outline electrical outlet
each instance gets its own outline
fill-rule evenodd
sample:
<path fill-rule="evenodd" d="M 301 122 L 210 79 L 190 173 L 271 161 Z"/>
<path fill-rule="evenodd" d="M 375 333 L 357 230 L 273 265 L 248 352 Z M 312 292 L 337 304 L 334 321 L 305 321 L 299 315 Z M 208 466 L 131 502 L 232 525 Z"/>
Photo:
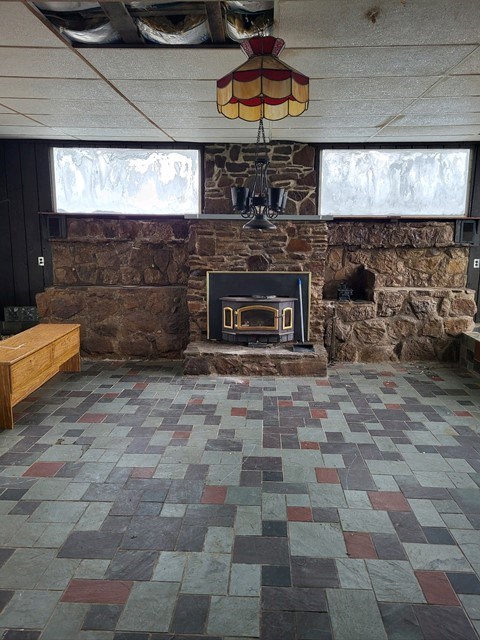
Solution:
<path fill-rule="evenodd" d="M 473 264 L 473 268 L 478 269 L 480 268 L 480 259 L 474 259 Z"/>
<path fill-rule="evenodd" d="M 43 267 L 44 267 L 45 263 L 44 261 L 44 257 L 43 256 L 39 256 L 41 257 L 38 257 L 38 266 Z"/>

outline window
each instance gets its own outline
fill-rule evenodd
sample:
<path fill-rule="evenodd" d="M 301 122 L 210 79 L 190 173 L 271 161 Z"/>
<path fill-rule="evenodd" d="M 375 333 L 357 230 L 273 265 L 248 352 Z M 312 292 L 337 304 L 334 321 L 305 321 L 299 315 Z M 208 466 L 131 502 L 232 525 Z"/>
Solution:
<path fill-rule="evenodd" d="M 192 149 L 168 149 L 57 147 L 53 150 L 54 198 L 56 212 L 142 214 L 166 215 L 171 214 L 198 214 L 200 210 L 200 188 L 199 151 Z"/>
<path fill-rule="evenodd" d="M 321 158 L 320 215 L 335 216 L 465 216 L 466 212 L 469 181 L 470 149 L 438 149 L 390 149 L 322 150 Z"/>

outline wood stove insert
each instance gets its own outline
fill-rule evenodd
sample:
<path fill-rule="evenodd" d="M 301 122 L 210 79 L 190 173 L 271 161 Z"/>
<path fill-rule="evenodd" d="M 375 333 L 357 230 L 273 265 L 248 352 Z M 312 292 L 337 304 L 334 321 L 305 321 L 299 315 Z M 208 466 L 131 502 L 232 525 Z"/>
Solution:
<path fill-rule="evenodd" d="M 296 298 L 267 295 L 254 295 L 250 296 L 226 296 L 220 298 L 222 305 L 222 339 L 229 342 L 253 344 L 260 343 L 271 343 L 292 341 L 294 337 L 294 305 Z"/>

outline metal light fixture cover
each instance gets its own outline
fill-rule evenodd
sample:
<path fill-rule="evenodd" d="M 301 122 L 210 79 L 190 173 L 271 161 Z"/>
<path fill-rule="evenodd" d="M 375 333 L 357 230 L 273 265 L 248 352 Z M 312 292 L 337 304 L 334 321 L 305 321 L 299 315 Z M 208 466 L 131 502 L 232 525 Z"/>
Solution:
<path fill-rule="evenodd" d="M 263 119 L 272 120 L 279 120 L 287 116 L 299 116 L 308 108 L 309 94 L 309 78 L 280 61 L 278 57 L 285 45 L 282 39 L 269 36 L 258 36 L 245 41 L 240 46 L 249 59 L 233 71 L 217 81 L 217 109 L 221 114 L 230 119 L 238 118 L 251 122 Z"/>
<path fill-rule="evenodd" d="M 249 180 L 251 186 L 239 187 L 231 187 L 231 194 L 234 211 L 249 219 L 243 228 L 264 230 L 276 228 L 271 220 L 277 217 L 285 208 L 287 193 L 283 188 L 269 187 L 268 176 L 268 168 L 269 164 L 263 120 L 260 120 L 257 136 L 254 166 L 255 170 L 253 178 Z"/>

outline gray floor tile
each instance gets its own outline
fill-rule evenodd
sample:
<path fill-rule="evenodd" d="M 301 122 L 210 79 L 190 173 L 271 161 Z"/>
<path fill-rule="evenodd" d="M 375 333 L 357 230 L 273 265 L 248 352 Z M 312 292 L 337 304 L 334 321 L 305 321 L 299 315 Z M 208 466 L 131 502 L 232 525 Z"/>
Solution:
<path fill-rule="evenodd" d="M 207 630 L 210 635 L 222 635 L 227 634 L 233 636 L 243 637 L 247 636 L 258 637 L 259 633 L 260 604 L 259 598 L 247 597 L 225 596 L 212 596 Z"/>
<path fill-rule="evenodd" d="M 425 602 L 424 596 L 409 562 L 397 560 L 366 560 L 366 563 L 376 597 L 378 601 L 390 602 L 419 603 Z"/>
<path fill-rule="evenodd" d="M 327 590 L 327 596 L 334 638 L 340 640 L 387 640 L 387 638 L 376 600 L 372 591 L 341 589 L 343 590 Z"/>
<path fill-rule="evenodd" d="M 119 621 L 117 629 L 122 631 L 149 632 L 165 632 L 169 629 L 175 606 L 179 585 L 175 583 L 145 582 L 134 585 Z"/>

